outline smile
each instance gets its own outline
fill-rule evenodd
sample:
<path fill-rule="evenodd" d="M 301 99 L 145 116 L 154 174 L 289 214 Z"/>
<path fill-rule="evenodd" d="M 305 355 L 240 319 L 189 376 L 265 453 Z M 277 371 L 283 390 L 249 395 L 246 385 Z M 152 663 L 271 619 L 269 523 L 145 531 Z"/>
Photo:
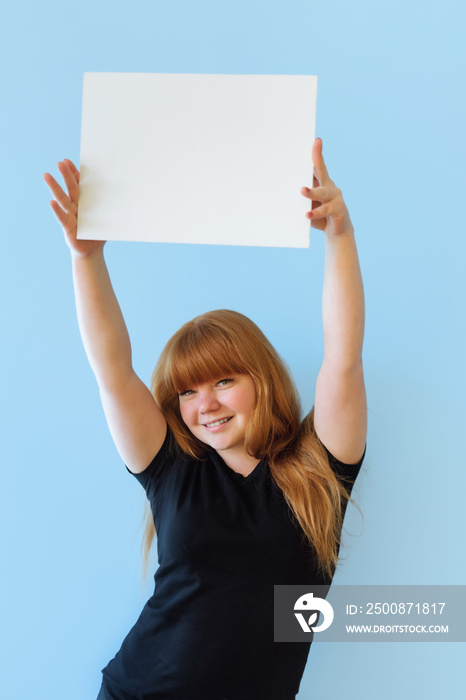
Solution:
<path fill-rule="evenodd" d="M 216 427 L 227 422 L 232 418 L 230 416 L 229 418 L 225 418 L 217 421 L 205 424 L 204 425 L 209 428 L 212 427 Z"/>

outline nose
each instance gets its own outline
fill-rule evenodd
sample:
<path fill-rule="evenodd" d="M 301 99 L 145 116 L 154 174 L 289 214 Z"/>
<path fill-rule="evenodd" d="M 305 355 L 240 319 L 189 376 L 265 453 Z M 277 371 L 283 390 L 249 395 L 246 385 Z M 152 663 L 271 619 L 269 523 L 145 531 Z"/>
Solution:
<path fill-rule="evenodd" d="M 199 390 L 199 409 L 200 413 L 205 414 L 213 412 L 219 409 L 221 405 L 216 394 L 212 389 L 208 388 L 204 388 Z"/>

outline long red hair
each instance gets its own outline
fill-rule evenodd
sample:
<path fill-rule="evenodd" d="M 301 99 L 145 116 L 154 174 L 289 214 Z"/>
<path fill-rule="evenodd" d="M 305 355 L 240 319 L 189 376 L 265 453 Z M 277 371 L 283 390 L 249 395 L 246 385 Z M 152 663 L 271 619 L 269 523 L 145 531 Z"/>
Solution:
<path fill-rule="evenodd" d="M 259 328 L 246 316 L 231 310 L 215 310 L 204 314 L 183 325 L 169 340 L 161 354 L 152 376 L 151 390 L 158 405 L 162 411 L 177 443 L 184 452 L 199 460 L 205 455 L 206 446 L 192 434 L 182 420 L 179 408 L 179 393 L 189 387 L 233 373 L 248 373 L 254 381 L 256 390 L 256 401 L 245 436 L 245 450 L 259 460 L 267 457 L 272 476 L 283 494 L 298 525 L 314 550 L 319 570 L 331 578 L 337 562 L 342 524 L 342 504 L 350 498 L 347 491 L 330 467 L 327 454 L 314 431 L 313 411 L 302 420 L 298 393 L 284 362 Z M 155 531 L 152 514 L 146 503 L 146 523 L 143 542 L 145 572 Z"/>

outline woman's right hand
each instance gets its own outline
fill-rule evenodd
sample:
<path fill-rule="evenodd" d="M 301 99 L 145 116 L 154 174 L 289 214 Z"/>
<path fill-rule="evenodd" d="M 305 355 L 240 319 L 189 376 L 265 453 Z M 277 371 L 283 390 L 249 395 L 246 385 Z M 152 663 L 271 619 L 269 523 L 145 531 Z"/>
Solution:
<path fill-rule="evenodd" d="M 70 159 L 66 159 L 58 163 L 58 169 L 64 180 L 68 192 L 68 196 L 62 188 L 52 176 L 48 173 L 44 173 L 44 179 L 51 191 L 55 199 L 50 202 L 53 211 L 61 225 L 65 235 L 66 242 L 70 249 L 72 254 L 78 257 L 84 257 L 92 253 L 103 249 L 106 241 L 84 240 L 77 239 L 77 223 L 79 192 L 79 171 Z"/>

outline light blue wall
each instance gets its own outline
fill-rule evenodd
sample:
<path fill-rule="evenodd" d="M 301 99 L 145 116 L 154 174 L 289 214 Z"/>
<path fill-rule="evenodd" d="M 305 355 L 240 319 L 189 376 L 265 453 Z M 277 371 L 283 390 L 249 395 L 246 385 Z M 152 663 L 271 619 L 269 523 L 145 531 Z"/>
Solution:
<path fill-rule="evenodd" d="M 50 209 L 42 172 L 56 172 L 56 162 L 67 156 L 79 162 L 82 75 L 84 71 L 309 74 L 319 75 L 317 127 L 331 176 L 342 189 L 356 227 L 367 300 L 367 327 L 364 355 L 369 407 L 368 453 L 356 493 L 365 521 L 351 508 L 346 527 L 359 537 L 347 538 L 346 560 L 336 579 L 339 583 L 464 584 L 464 474 L 465 315 L 464 310 L 465 192 L 464 5 L 460 0 L 379 3 L 370 0 L 278 3 L 271 0 L 225 2 L 83 0 L 79 3 L 22 1 L 5 9 L 0 26 L 1 76 L 1 183 L 2 406 L 1 427 L 2 636 L 0 694 L 10 700 L 93 700 L 100 686 L 100 670 L 118 649 L 146 599 L 139 587 L 139 524 L 144 501 L 142 489 L 126 472 L 108 434 L 95 382 L 80 342 L 75 315 L 68 252 Z M 309 251 L 114 243 L 107 246 L 107 260 L 132 338 L 136 370 L 147 382 L 161 345 L 182 322 L 209 308 L 232 307 L 253 317 L 289 362 L 307 409 L 312 406 L 314 384 L 322 354 L 320 307 L 323 255 L 322 235 L 313 231 Z M 461 698 L 464 644 L 366 644 L 323 644 L 312 649 L 299 698 L 325 700 L 344 696 L 364 700 Z"/>

